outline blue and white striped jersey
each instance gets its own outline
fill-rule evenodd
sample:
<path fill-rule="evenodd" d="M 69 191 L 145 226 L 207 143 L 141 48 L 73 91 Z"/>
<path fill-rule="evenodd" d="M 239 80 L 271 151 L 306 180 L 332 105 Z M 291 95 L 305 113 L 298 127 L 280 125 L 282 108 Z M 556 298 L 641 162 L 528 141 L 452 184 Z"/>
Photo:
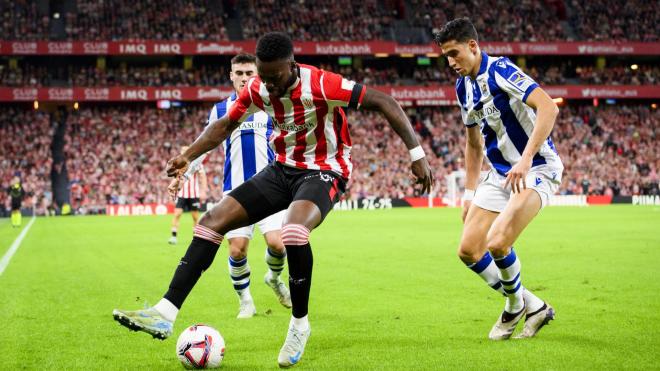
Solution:
<path fill-rule="evenodd" d="M 223 192 L 229 192 L 256 174 L 274 160 L 274 153 L 269 144 L 270 137 L 273 131 L 273 124 L 271 118 L 264 112 L 258 111 L 245 120 L 223 143 L 225 158 Z M 235 101 L 237 97 L 235 93 L 227 99 L 214 105 L 209 116 L 209 123 L 224 116 Z"/>
<path fill-rule="evenodd" d="M 469 127 L 479 125 L 485 141 L 484 153 L 494 170 L 504 176 L 519 160 L 532 133 L 536 117 L 534 110 L 525 103 L 530 93 L 538 87 L 537 83 L 523 72 L 506 57 L 491 57 L 482 52 L 482 60 L 478 74 L 474 81 L 469 77 L 460 77 L 456 84 L 456 91 L 464 124 Z M 533 159 L 532 166 L 550 165 L 558 169 L 563 169 L 563 165 L 549 136 Z"/>

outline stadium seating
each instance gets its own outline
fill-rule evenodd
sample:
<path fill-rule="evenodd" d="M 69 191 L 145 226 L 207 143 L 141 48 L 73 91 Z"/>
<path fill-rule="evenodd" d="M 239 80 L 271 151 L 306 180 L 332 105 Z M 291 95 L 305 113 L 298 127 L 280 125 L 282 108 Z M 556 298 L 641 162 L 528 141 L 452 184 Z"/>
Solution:
<path fill-rule="evenodd" d="M 128 204 L 133 203 L 168 202 L 166 188 L 168 181 L 164 173 L 165 160 L 173 156 L 181 146 L 190 142 L 204 126 L 208 108 L 196 104 L 182 109 L 159 110 L 150 106 L 120 106 L 84 108 L 69 114 L 66 140 L 67 166 L 73 192 L 83 196 L 71 198 L 75 208 L 102 208 L 108 203 Z M 612 106 L 597 107 L 583 105 L 563 107 L 553 135 L 566 168 L 560 194 L 609 195 L 659 194 L 660 155 L 655 145 L 655 133 L 660 123 L 660 114 L 646 105 Z M 398 198 L 418 195 L 409 177 L 409 163 L 406 149 L 380 115 L 367 112 L 349 112 L 349 118 L 354 146 L 353 157 L 355 169 L 345 197 L 351 199 L 372 196 Z M 4 189 L 16 170 L 21 172 L 26 189 L 36 196 L 35 201 L 41 207 L 51 201 L 49 171 L 52 162 L 49 148 L 52 132 L 48 115 L 42 112 L 1 107 L 0 145 L 13 155 L 2 159 L 1 182 Z M 434 192 L 441 195 L 447 191 L 445 177 L 463 166 L 464 131 L 457 108 L 419 108 L 410 118 L 429 157 L 437 181 Z M 221 197 L 223 155 L 221 151 L 215 151 L 206 165 L 211 190 L 209 198 L 217 200 Z M 8 202 L 4 193 L 0 193 L 0 205 Z"/>
<path fill-rule="evenodd" d="M 0 3 L 0 34 L 6 40 L 44 40 L 49 38 L 75 40 L 128 40 L 143 39 L 166 40 L 229 40 L 228 23 L 235 25 L 237 37 L 252 39 L 266 31 L 277 30 L 287 31 L 298 41 L 330 41 L 386 39 L 403 38 L 404 43 L 409 30 L 416 30 L 421 34 L 411 39 L 429 41 L 431 31 L 439 29 L 449 19 L 465 16 L 472 18 L 483 40 L 494 41 L 605 40 L 657 41 L 660 31 L 657 20 L 660 16 L 656 3 L 642 0 L 570 1 L 549 0 L 520 2 L 516 1 L 397 0 L 377 1 L 373 0 L 320 2 L 305 0 L 295 2 L 295 6 L 284 0 L 255 0 L 242 2 L 201 0 L 189 1 L 119 0 L 110 2 L 89 0 L 78 0 L 73 7 L 52 20 L 46 9 L 38 7 L 36 2 L 20 1 L 8 1 Z"/>
<path fill-rule="evenodd" d="M 9 183 L 15 175 L 19 175 L 25 188 L 30 195 L 23 204 L 28 207 L 34 204 L 38 207 L 50 204 L 52 200 L 52 195 L 50 175 L 52 164 L 52 159 L 50 145 L 53 134 L 48 113 L 4 106 L 0 110 L 0 146 L 3 154 L 0 158 L 0 217 L 9 207 L 9 198 L 5 190 L 9 187 Z"/>
<path fill-rule="evenodd" d="M 58 86 L 96 87 L 129 86 L 230 86 L 226 66 L 205 64 L 189 70 L 181 68 L 156 66 L 152 67 L 128 66 L 107 69 L 103 70 L 90 66 L 71 65 L 65 69 L 49 68 L 45 66 L 26 63 L 16 69 L 11 69 L 6 65 L 0 64 L 0 86 L 20 87 L 25 86 L 39 87 Z M 597 69 L 592 66 L 581 65 L 576 67 L 567 61 L 550 66 L 536 65 L 532 64 L 525 69 L 528 74 L 541 84 L 550 85 L 576 84 L 615 85 L 657 85 L 660 68 L 656 65 L 639 64 L 635 70 L 627 66 L 620 65 Z M 359 69 L 349 66 L 338 66 L 328 63 L 319 64 L 323 69 L 339 73 L 344 76 L 371 86 L 376 85 L 453 85 L 457 75 L 449 68 L 439 68 L 435 66 L 411 66 L 400 61 L 385 67 L 367 66 Z"/>

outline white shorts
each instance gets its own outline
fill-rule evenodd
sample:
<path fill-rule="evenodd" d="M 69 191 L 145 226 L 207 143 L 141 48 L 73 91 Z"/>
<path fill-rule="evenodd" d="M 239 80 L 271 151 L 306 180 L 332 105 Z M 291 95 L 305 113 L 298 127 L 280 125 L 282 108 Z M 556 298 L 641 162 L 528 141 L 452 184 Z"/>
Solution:
<path fill-rule="evenodd" d="M 245 238 L 252 239 L 255 225 L 258 225 L 262 235 L 275 230 L 281 230 L 286 210 L 283 210 L 279 212 L 269 216 L 254 224 L 244 227 L 229 231 L 225 235 L 225 239 L 239 238 L 240 237 Z"/>
<path fill-rule="evenodd" d="M 494 170 L 491 170 L 477 188 L 474 198 L 472 203 L 481 208 L 498 213 L 504 210 L 510 198 L 512 193 L 510 184 L 506 189 L 503 187 L 507 177 L 501 175 Z M 542 203 L 540 208 L 543 208 L 549 204 L 550 199 L 557 191 L 561 182 L 561 178 L 563 169 L 544 165 L 532 167 L 526 178 L 526 187 L 534 190 L 539 194 Z"/>

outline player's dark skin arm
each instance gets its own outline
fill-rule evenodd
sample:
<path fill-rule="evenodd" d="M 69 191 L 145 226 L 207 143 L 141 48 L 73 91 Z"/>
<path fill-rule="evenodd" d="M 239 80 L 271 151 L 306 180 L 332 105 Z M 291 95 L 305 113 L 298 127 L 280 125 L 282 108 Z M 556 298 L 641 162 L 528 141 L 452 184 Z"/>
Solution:
<path fill-rule="evenodd" d="M 173 158 L 167 163 L 167 175 L 170 177 L 177 177 L 183 175 L 190 162 L 194 160 L 201 155 L 217 147 L 239 126 L 239 122 L 232 122 L 227 114 L 221 118 L 209 124 L 202 133 L 189 147 L 184 153 Z"/>
<path fill-rule="evenodd" d="M 181 182 L 181 178 L 185 173 L 191 162 L 203 154 L 218 147 L 239 125 L 239 122 L 232 122 L 227 114 L 221 118 L 210 123 L 203 132 L 185 152 L 169 160 L 166 167 L 167 176 L 174 178 L 168 187 L 168 193 L 174 200 Z"/>
<path fill-rule="evenodd" d="M 408 150 L 412 149 L 420 145 L 408 117 L 394 98 L 377 90 L 367 88 L 361 106 L 362 109 L 377 111 L 382 113 L 396 133 L 404 142 Z M 412 163 L 411 167 L 417 183 L 422 185 L 422 192 L 429 193 L 433 184 L 433 178 L 429 163 L 425 157 L 424 157 Z"/>

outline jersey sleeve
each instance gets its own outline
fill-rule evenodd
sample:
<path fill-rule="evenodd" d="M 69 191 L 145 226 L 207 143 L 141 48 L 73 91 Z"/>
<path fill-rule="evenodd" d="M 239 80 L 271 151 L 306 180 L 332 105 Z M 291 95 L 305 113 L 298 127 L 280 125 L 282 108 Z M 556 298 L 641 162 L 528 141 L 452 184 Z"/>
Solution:
<path fill-rule="evenodd" d="M 255 91 L 252 91 L 254 85 L 258 85 L 253 77 L 243 88 L 236 100 L 229 109 L 228 114 L 231 121 L 238 122 L 242 122 L 259 109 L 254 103 L 252 96 L 252 94 L 259 94 Z"/>
<path fill-rule="evenodd" d="M 327 71 L 324 71 L 321 82 L 321 88 L 325 99 L 331 104 L 356 109 L 360 107 L 366 91 L 366 86 L 347 79 L 338 74 Z"/>
<path fill-rule="evenodd" d="M 461 115 L 462 121 L 465 126 L 469 128 L 474 126 L 479 123 L 472 120 L 468 120 L 468 114 L 466 102 L 467 96 L 466 98 L 465 78 L 459 78 L 456 83 L 456 93 L 458 104 L 460 108 Z"/>
<path fill-rule="evenodd" d="M 507 58 L 503 58 L 495 63 L 491 75 L 498 87 L 510 95 L 515 97 L 523 102 L 525 102 L 530 93 L 539 86 L 535 81 L 521 70 Z"/>

